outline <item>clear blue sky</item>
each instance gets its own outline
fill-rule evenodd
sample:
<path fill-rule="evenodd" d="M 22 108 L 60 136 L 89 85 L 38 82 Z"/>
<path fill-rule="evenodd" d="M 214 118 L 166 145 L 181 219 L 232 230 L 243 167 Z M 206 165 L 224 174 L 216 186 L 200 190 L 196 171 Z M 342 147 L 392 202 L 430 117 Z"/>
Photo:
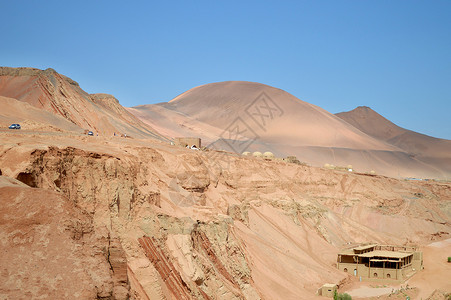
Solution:
<path fill-rule="evenodd" d="M 99 1 L 24 1 L 0 0 L 1 26 L 0 37 L 0 65 L 16 67 L 25 66 L 43 69 L 50 67 L 80 83 L 81 87 L 89 93 L 102 92 L 115 95 L 124 107 L 166 101 L 191 88 L 206 83 L 229 80 L 242 80 L 260 82 L 286 90 L 301 99 L 319 106 L 333 113 L 350 110 L 361 105 L 369 106 L 402 127 L 438 137 L 451 139 L 451 1 L 335 1 Z"/>

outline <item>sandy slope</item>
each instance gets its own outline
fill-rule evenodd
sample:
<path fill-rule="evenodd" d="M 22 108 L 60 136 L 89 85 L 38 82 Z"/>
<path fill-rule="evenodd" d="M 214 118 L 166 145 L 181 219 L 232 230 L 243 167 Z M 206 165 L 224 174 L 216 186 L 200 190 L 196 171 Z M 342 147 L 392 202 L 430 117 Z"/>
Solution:
<path fill-rule="evenodd" d="M 126 109 L 144 122 L 155 128 L 159 132 L 169 137 L 183 137 L 192 136 L 201 137 L 203 145 L 207 145 L 217 140 L 218 136 L 220 136 L 223 130 L 219 128 L 209 125 L 208 124 L 197 120 L 182 113 L 168 109 L 160 105 L 144 105 Z"/>
<path fill-rule="evenodd" d="M 423 157 L 447 158 L 451 162 L 451 141 L 443 139 L 436 138 L 408 130 L 400 127 L 396 125 L 380 115 L 369 107 L 359 107 L 351 111 L 336 114 L 336 115 L 365 133 L 372 136 L 385 141 L 407 151 L 411 154 Z"/>
<path fill-rule="evenodd" d="M 282 90 L 258 83 L 234 81 L 208 84 L 194 88 L 178 96 L 166 104 L 159 104 L 165 107 L 182 113 L 218 128 L 225 129 L 232 123 L 236 117 L 240 117 L 253 131 L 259 135 L 259 139 L 265 142 L 281 144 L 289 144 L 295 146 L 319 146 L 367 149 L 394 150 L 395 148 L 365 135 L 333 115 L 318 107 L 300 100 Z M 252 132 L 243 134 L 252 139 Z"/>
<path fill-rule="evenodd" d="M 0 102 L 1 106 L 0 121 L 1 127 L 7 127 L 13 123 L 20 123 L 22 130 L 58 131 L 69 131 L 81 133 L 83 132 L 82 128 L 70 122 L 61 116 L 49 112 L 35 107 L 25 102 L 19 101 L 15 99 L 0 96 Z"/>
<path fill-rule="evenodd" d="M 451 177 L 451 168 L 441 160 L 437 161 L 436 157 L 449 156 L 450 152 L 445 140 L 442 147 L 431 147 L 420 157 L 412 154 L 410 146 L 406 143 L 390 140 L 396 138 L 400 140 L 404 138 L 396 127 L 385 122 L 369 122 L 366 126 L 370 128 L 381 125 L 381 132 L 390 132 L 389 135 L 378 135 L 371 131 L 366 132 L 364 128 L 354 127 L 352 122 L 346 122 L 318 107 L 300 100 L 286 92 L 260 83 L 230 81 L 208 84 L 194 88 L 178 96 L 169 102 L 155 105 L 143 105 L 128 109 L 142 120 L 162 130 L 171 137 L 180 136 L 198 136 L 207 141 L 204 145 L 209 145 L 214 138 L 219 139 L 210 147 L 238 153 L 245 151 L 271 151 L 277 156 L 296 155 L 300 160 L 316 166 L 322 166 L 326 163 L 341 166 L 352 165 L 356 171 L 367 172 L 373 170 L 380 174 L 397 177 L 441 178 L 446 179 Z"/>
<path fill-rule="evenodd" d="M 16 68 L 0 67 L 0 96 L 10 97 L 63 117 L 82 128 L 90 130 L 103 135 L 113 135 L 114 132 L 142 138 L 147 137 L 152 138 L 165 139 L 149 126 L 141 122 L 136 118 L 125 110 L 114 97 L 100 94 L 91 96 L 81 89 L 78 83 L 63 75 L 59 74 L 53 69 L 42 70 L 30 68 Z"/>
<path fill-rule="evenodd" d="M 451 270 L 451 263 L 447 263 L 447 259 L 451 254 L 451 239 L 432 243 L 423 248 L 425 269 L 416 276 L 415 276 L 408 281 L 408 285 L 418 286 L 420 292 L 417 299 L 424 299 L 436 290 L 444 292 L 451 293 L 451 282 L 450 278 Z M 444 276 L 443 274 L 449 274 Z"/>
<path fill-rule="evenodd" d="M 451 141 L 443 139 L 436 138 L 408 130 L 397 126 L 368 107 L 359 107 L 351 111 L 336 114 L 336 115 L 365 133 L 402 149 L 407 152 L 409 156 L 413 157 L 417 160 L 422 162 L 426 165 L 433 167 L 442 172 L 444 178 L 449 178 L 451 173 Z M 417 176 L 408 176 L 412 178 Z"/>

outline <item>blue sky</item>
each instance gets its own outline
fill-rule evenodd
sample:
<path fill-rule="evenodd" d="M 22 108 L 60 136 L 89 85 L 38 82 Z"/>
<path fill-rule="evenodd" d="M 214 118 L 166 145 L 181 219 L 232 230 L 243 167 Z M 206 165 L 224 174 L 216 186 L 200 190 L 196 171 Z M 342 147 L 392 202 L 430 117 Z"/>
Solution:
<path fill-rule="evenodd" d="M 250 1 L 20 1 L 0 0 L 1 28 L 0 65 L 16 67 L 25 66 L 43 69 L 50 67 L 75 80 L 89 93 L 101 92 L 114 94 L 123 106 L 130 106 L 168 101 L 188 89 L 206 83 L 230 80 L 242 80 L 260 82 L 283 89 L 303 100 L 321 107 L 333 113 L 350 110 L 361 105 L 369 106 L 393 122 L 403 127 L 433 136 L 451 139 L 451 1 Z"/>

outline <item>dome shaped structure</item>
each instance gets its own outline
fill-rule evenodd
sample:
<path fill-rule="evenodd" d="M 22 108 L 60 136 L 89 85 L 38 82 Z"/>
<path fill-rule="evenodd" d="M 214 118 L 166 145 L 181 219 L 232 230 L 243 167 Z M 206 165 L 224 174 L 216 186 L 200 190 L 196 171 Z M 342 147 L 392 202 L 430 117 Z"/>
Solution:
<path fill-rule="evenodd" d="M 275 157 L 273 153 L 268 151 L 269 152 L 264 152 L 263 155 L 264 158 L 267 159 L 274 159 Z"/>
<path fill-rule="evenodd" d="M 255 152 L 253 152 L 252 156 L 257 157 L 262 157 L 263 155 L 261 152 L 257 151 Z"/>

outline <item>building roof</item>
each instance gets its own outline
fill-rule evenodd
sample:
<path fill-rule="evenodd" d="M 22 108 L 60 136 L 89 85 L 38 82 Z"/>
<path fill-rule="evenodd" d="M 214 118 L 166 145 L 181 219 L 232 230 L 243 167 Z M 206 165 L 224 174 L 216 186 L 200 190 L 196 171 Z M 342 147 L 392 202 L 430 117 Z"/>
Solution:
<path fill-rule="evenodd" d="M 370 259 L 371 262 L 392 262 L 396 263 L 400 261 L 399 260 L 385 259 Z"/>
<path fill-rule="evenodd" d="M 355 250 L 364 250 L 375 247 L 376 246 L 378 245 L 376 244 L 369 244 L 367 245 L 361 245 L 357 247 L 352 248 Z"/>
<path fill-rule="evenodd" d="M 345 249 L 343 250 L 337 254 L 341 255 L 355 255 L 353 251 L 353 249 Z"/>
<path fill-rule="evenodd" d="M 413 255 L 413 253 L 400 252 L 394 251 L 375 250 L 366 253 L 360 254 L 356 254 L 360 257 L 366 257 L 370 258 L 375 257 L 397 258 L 404 258 Z"/>
<path fill-rule="evenodd" d="M 322 286 L 328 288 L 332 288 L 336 287 L 336 284 L 333 284 L 327 283 Z"/>

